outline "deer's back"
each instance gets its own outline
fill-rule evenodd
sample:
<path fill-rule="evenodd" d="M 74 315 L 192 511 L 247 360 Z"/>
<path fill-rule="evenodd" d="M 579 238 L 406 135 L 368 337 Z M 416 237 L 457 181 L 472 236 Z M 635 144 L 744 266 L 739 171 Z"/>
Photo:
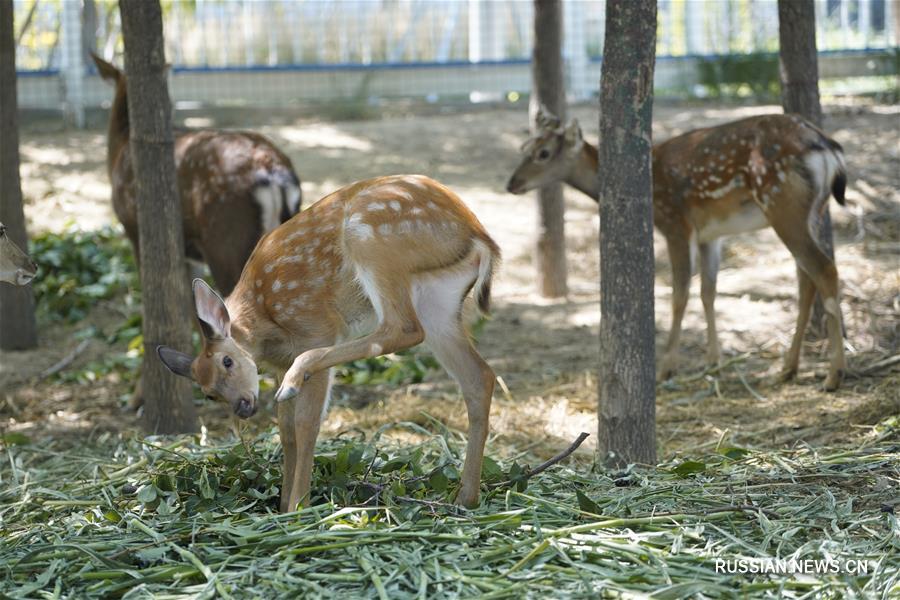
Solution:
<path fill-rule="evenodd" d="M 259 237 L 291 216 L 299 207 L 299 183 L 289 158 L 264 137 L 256 133 L 240 131 L 228 132 L 205 130 L 193 131 L 181 130 L 175 132 L 175 159 L 177 183 L 182 209 L 183 227 L 187 256 L 205 261 L 211 244 L 234 243 L 247 248 L 239 258 L 241 264 L 233 270 L 237 274 Z M 135 181 L 129 146 L 125 144 L 114 161 L 110 173 L 114 211 L 135 245 L 138 237 Z M 296 195 L 292 199 L 285 195 L 284 188 L 290 188 Z M 232 287 L 236 281 L 229 281 L 227 287 Z"/>
<path fill-rule="evenodd" d="M 808 153 L 825 149 L 840 149 L 839 145 L 814 126 L 796 115 L 763 115 L 744 119 L 713 127 L 694 130 L 655 145 L 653 155 L 654 207 L 656 225 L 664 232 L 680 225 L 679 219 L 692 220 L 694 228 L 701 230 L 708 223 L 736 218 L 746 221 L 746 227 L 764 226 L 765 222 L 760 206 L 764 206 L 769 197 L 779 193 L 787 172 L 802 168 L 802 160 Z"/>
<path fill-rule="evenodd" d="M 235 293 L 283 331 L 289 331 L 305 339 L 325 338 L 352 330 L 355 324 L 372 323 L 373 310 L 358 281 L 362 269 L 377 269 L 388 275 L 396 275 L 397 285 L 405 285 L 415 276 L 452 268 L 468 257 L 475 240 L 480 240 L 499 253 L 496 245 L 472 213 L 452 191 L 427 177 L 406 175 L 383 177 L 357 182 L 336 191 L 295 216 L 261 239 L 246 265 Z"/>

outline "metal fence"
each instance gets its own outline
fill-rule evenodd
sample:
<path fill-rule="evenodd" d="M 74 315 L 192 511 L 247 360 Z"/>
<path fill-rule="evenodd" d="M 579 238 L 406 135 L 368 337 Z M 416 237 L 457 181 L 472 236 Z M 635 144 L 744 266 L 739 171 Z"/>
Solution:
<path fill-rule="evenodd" d="M 517 0 L 163 0 L 167 57 L 173 65 L 172 94 L 177 101 L 207 104 L 274 106 L 337 101 L 373 103 L 392 98 L 416 98 L 432 102 L 451 99 L 496 100 L 530 90 L 528 64 L 532 43 L 532 2 Z M 65 110 L 79 123 L 84 108 L 98 105 L 110 96 L 100 83 L 86 55 L 89 50 L 121 63 L 122 37 L 116 0 L 15 0 L 20 107 Z M 659 0 L 657 86 L 690 92 L 698 81 L 696 63 L 704 57 L 778 51 L 777 8 L 776 0 Z M 888 58 L 897 41 L 900 0 L 816 0 L 818 44 L 823 53 L 822 75 L 846 77 L 891 72 L 891 63 L 859 57 L 869 52 Z M 566 81 L 569 95 L 577 100 L 595 93 L 604 30 L 605 4 L 604 0 L 564 0 Z"/>

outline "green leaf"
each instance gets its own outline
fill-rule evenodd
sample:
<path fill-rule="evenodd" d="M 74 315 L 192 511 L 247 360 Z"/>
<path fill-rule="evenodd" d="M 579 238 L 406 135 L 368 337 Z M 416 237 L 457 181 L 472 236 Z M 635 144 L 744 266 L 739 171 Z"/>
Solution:
<path fill-rule="evenodd" d="M 489 456 L 484 456 L 482 466 L 482 478 L 489 480 L 502 477 L 503 472 L 499 464 Z"/>
<path fill-rule="evenodd" d="M 136 496 L 138 501 L 144 504 L 152 503 L 157 497 L 157 489 L 153 484 L 148 484 L 141 487 Z"/>
<path fill-rule="evenodd" d="M 122 519 L 121 515 L 116 511 L 112 509 L 107 509 L 103 514 L 104 518 L 113 523 L 119 523 Z"/>
<path fill-rule="evenodd" d="M 598 505 L 581 491 L 576 489 L 576 496 L 580 510 L 597 515 L 601 515 L 602 511 Z"/>
<path fill-rule="evenodd" d="M 447 490 L 449 482 L 447 478 L 442 471 L 435 471 L 429 478 L 429 486 L 435 491 L 440 492 L 444 492 Z"/>
<path fill-rule="evenodd" d="M 210 482 L 209 477 L 205 468 L 204 468 L 201 474 L 200 481 L 200 494 L 202 498 L 207 499 L 212 499 L 215 497 L 216 493 Z"/>
<path fill-rule="evenodd" d="M 158 475 L 155 482 L 156 487 L 160 490 L 167 492 L 171 492 L 175 491 L 175 482 L 174 478 L 171 474 L 163 473 Z"/>
<path fill-rule="evenodd" d="M 3 434 L 1 439 L 6 446 L 28 445 L 32 442 L 27 435 L 17 432 L 8 432 Z"/>
<path fill-rule="evenodd" d="M 685 461 L 671 470 L 672 472 L 680 477 L 686 477 L 693 474 L 704 472 L 707 467 L 705 463 L 697 461 Z"/>
<path fill-rule="evenodd" d="M 731 460 L 740 460 L 752 452 L 748 449 L 737 447 L 723 447 L 718 450 L 719 454 Z"/>

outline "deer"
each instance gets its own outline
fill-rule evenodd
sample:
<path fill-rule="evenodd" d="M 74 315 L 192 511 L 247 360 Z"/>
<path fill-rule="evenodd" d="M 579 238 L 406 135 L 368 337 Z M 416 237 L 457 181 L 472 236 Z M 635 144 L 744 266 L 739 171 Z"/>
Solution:
<path fill-rule="evenodd" d="M 226 294 L 233 289 L 247 260 L 260 237 L 299 212 L 302 200 L 300 183 L 290 159 L 263 135 L 246 131 L 185 130 L 175 130 L 174 140 L 178 190 L 182 205 L 185 252 L 187 258 L 207 264 L 217 286 Z M 132 245 L 135 257 L 139 261 L 139 252 L 135 181 L 129 147 L 129 123 L 125 74 L 110 63 L 92 54 L 100 76 L 114 86 L 115 92 L 110 111 L 107 142 L 107 168 L 112 188 L 112 206 Z"/>
<path fill-rule="evenodd" d="M 17 286 L 26 286 L 33 280 L 37 273 L 37 265 L 31 258 L 12 241 L 8 235 L 6 226 L 0 221 L 0 281 Z"/>
<path fill-rule="evenodd" d="M 336 190 L 263 237 L 252 253 L 233 292 L 224 299 L 199 278 L 193 285 L 196 316 L 203 334 L 201 352 L 195 357 L 164 345 L 157 347 L 158 358 L 175 374 L 193 379 L 208 397 L 227 402 L 237 417 L 248 418 L 257 411 L 259 391 L 257 365 L 268 366 L 281 381 L 275 396 L 280 437 L 285 452 L 280 510 L 287 513 L 309 499 L 315 442 L 329 401 L 334 365 L 391 353 L 424 343 L 459 386 L 468 414 L 468 441 L 456 502 L 469 508 L 478 504 L 481 468 L 495 377 L 493 370 L 475 349 L 462 321 L 463 302 L 473 292 L 480 313 L 489 314 L 492 277 L 501 255 L 498 247 L 475 216 L 452 190 L 422 175 L 394 175 L 360 181 Z"/>
<path fill-rule="evenodd" d="M 826 316 L 831 359 L 823 388 L 829 392 L 839 389 L 846 367 L 843 347 L 838 274 L 834 261 L 819 247 L 813 232 L 831 194 L 843 206 L 847 177 L 842 146 L 799 115 L 770 115 L 751 117 L 720 125 L 691 131 L 654 145 L 652 152 L 653 218 L 655 226 L 665 239 L 673 276 L 672 323 L 658 375 L 659 380 L 669 379 L 676 370 L 681 325 L 689 294 L 693 250 L 699 250 L 701 294 L 707 326 L 706 363 L 719 364 L 720 354 L 714 307 L 722 237 L 771 227 L 794 257 L 798 281 L 798 312 L 796 328 L 778 379 L 786 382 L 796 376 L 804 335 L 815 293 L 822 295 Z M 554 182 L 563 181 L 601 203 L 598 149 L 585 141 L 575 118 L 566 125 L 543 107 L 537 115 L 537 133 L 523 144 L 521 161 L 508 181 L 507 190 L 515 195 Z"/>

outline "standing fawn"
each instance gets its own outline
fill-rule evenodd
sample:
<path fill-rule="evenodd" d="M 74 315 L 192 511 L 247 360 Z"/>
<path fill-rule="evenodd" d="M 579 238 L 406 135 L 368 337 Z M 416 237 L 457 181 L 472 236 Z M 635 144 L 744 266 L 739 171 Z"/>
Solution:
<path fill-rule="evenodd" d="M 260 237 L 299 212 L 301 200 L 300 184 L 289 158 L 264 137 L 256 133 L 240 131 L 175 130 L 175 157 L 178 190 L 182 205 L 185 250 L 188 258 L 206 263 L 218 287 L 227 295 L 235 286 L 245 263 Z M 135 179 L 129 151 L 129 125 L 125 74 L 109 63 L 92 54 L 101 76 L 115 85 L 115 95 L 110 112 L 107 165 L 112 189 L 112 203 L 117 217 L 124 227 L 138 258 L 139 254 Z"/>
<path fill-rule="evenodd" d="M 22 250 L 8 237 L 6 227 L 0 222 L 0 281 L 19 286 L 25 286 L 34 278 L 37 272 L 37 266 L 26 253 Z"/>
<path fill-rule="evenodd" d="M 812 231 L 831 193 L 843 205 L 846 180 L 842 147 L 810 123 L 795 115 L 764 115 L 689 132 L 655 145 L 652 152 L 653 214 L 655 226 L 665 238 L 673 274 L 672 325 L 659 374 L 662 380 L 670 376 L 676 366 L 681 324 L 689 294 L 692 244 L 699 246 L 701 293 L 707 324 L 707 362 L 717 363 L 720 355 L 714 307 L 722 237 L 771 226 L 796 260 L 799 289 L 799 309 L 796 329 L 780 378 L 787 381 L 796 375 L 804 334 L 816 290 L 825 301 L 831 357 L 824 388 L 831 392 L 840 386 L 845 369 L 837 271 L 833 260 L 819 247 Z M 543 110 L 538 114 L 539 132 L 522 146 L 523 158 L 508 182 L 507 190 L 517 195 L 555 181 L 564 181 L 599 202 L 598 149 L 584 141 L 576 120 L 563 127 L 559 119 Z"/>
<path fill-rule="evenodd" d="M 172 372 L 195 380 L 207 396 L 227 401 L 240 418 L 255 414 L 258 395 L 257 364 L 266 364 L 284 376 L 276 396 L 280 434 L 284 450 L 284 476 L 280 508 L 287 512 L 308 500 L 315 442 L 331 390 L 330 368 L 341 363 L 396 352 L 424 342 L 461 388 L 469 418 L 467 450 L 457 502 L 470 507 L 478 503 L 481 468 L 495 375 L 474 348 L 461 322 L 462 303 L 472 289 L 481 312 L 488 312 L 492 273 L 500 251 L 478 220 L 451 190 L 425 176 L 386 176 L 354 183 L 334 192 L 264 237 L 258 244 L 231 295 L 224 300 L 199 279 L 193 285 L 196 313 L 203 332 L 203 349 L 196 359 L 162 345 L 156 351 Z"/>

